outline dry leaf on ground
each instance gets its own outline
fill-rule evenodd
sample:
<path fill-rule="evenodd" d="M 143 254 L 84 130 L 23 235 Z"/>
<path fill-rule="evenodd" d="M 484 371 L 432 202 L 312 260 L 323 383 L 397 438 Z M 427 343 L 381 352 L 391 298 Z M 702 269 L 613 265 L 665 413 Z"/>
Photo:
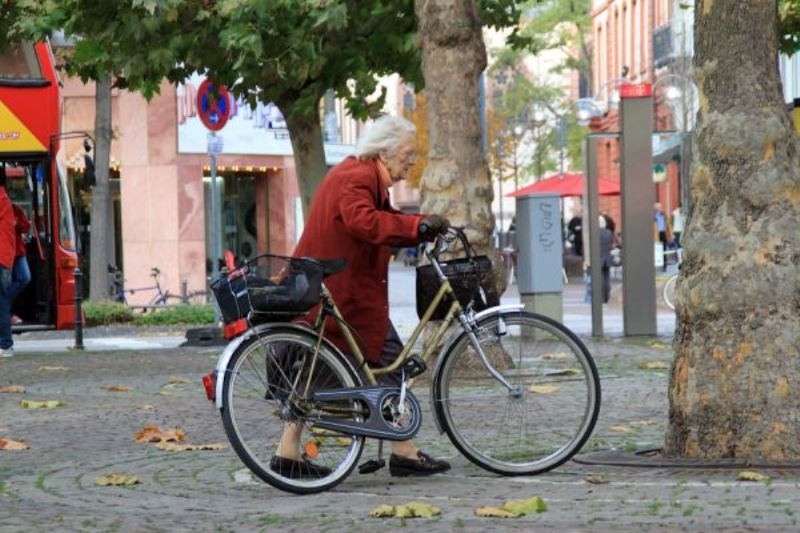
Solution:
<path fill-rule="evenodd" d="M 503 510 L 502 508 L 486 506 L 484 507 L 480 507 L 475 510 L 475 515 L 479 517 L 498 518 L 517 518 L 522 515 Z"/>
<path fill-rule="evenodd" d="M 553 392 L 557 390 L 559 386 L 549 385 L 531 385 L 527 387 L 528 391 L 533 393 L 540 394 L 548 394 Z"/>
<path fill-rule="evenodd" d="M 43 401 L 25 400 L 21 400 L 20 404 L 23 408 L 32 409 L 50 409 L 59 407 L 65 405 L 65 402 L 58 400 L 47 400 Z"/>
<path fill-rule="evenodd" d="M 24 393 L 25 391 L 24 387 L 16 385 L 11 385 L 4 387 L 0 388 L 0 393 Z"/>
<path fill-rule="evenodd" d="M 38 371 L 64 371 L 68 370 L 68 367 L 60 366 L 51 366 L 43 365 L 45 366 L 40 366 L 38 367 Z"/>
<path fill-rule="evenodd" d="M 764 482 L 769 481 L 772 479 L 768 476 L 754 471 L 739 471 L 736 479 L 740 481 L 747 481 Z"/>
<path fill-rule="evenodd" d="M 101 389 L 111 392 L 126 392 L 130 390 L 130 386 L 114 385 L 112 386 L 101 386 Z"/>
<path fill-rule="evenodd" d="M 613 426 L 609 429 L 613 432 L 620 433 L 627 433 L 632 431 L 631 429 L 625 426 L 621 426 L 617 425 L 619 426 Z"/>
<path fill-rule="evenodd" d="M 95 478 L 95 484 L 101 486 L 127 486 L 140 483 L 138 479 L 135 475 L 120 473 L 111 473 Z"/>
<path fill-rule="evenodd" d="M 608 478 L 601 474 L 588 474 L 584 479 L 586 482 L 594 484 L 604 484 L 609 483 Z"/>
<path fill-rule="evenodd" d="M 173 376 L 171 376 L 168 380 L 168 384 L 178 384 L 189 383 L 189 380 L 188 380 L 184 378 Z"/>
<path fill-rule="evenodd" d="M 171 428 L 167 430 L 163 430 L 156 426 L 146 426 L 138 431 L 135 436 L 135 441 L 141 443 L 168 441 L 174 441 L 179 442 L 185 440 L 185 433 L 179 428 Z"/>
<path fill-rule="evenodd" d="M 413 501 L 406 504 L 394 506 L 383 504 L 374 509 L 369 513 L 371 517 L 387 517 L 410 518 L 431 518 L 440 514 L 442 509 L 424 502 Z"/>
<path fill-rule="evenodd" d="M 145 411 L 150 412 L 154 411 L 157 409 L 153 406 L 148 404 L 141 404 L 137 409 L 141 411 Z"/>
<path fill-rule="evenodd" d="M 547 506 L 543 499 L 539 496 L 535 496 L 530 498 L 522 500 L 508 500 L 500 507 L 493 507 L 489 506 L 477 508 L 474 513 L 480 517 L 509 518 L 515 518 L 530 514 L 547 511 Z"/>
<path fill-rule="evenodd" d="M 169 442 L 161 441 L 156 444 L 157 448 L 167 451 L 184 451 L 207 450 L 220 450 L 225 449 L 225 445 L 220 443 L 204 444 L 177 444 Z"/>
<path fill-rule="evenodd" d="M 15 441 L 10 439 L 6 439 L 0 438 L 0 449 L 4 450 L 13 451 L 17 451 L 26 450 L 30 447 L 23 441 Z"/>
<path fill-rule="evenodd" d="M 644 361 L 638 364 L 640 369 L 654 370 L 663 369 L 670 369 L 669 364 L 663 361 L 654 360 L 652 361 Z"/>

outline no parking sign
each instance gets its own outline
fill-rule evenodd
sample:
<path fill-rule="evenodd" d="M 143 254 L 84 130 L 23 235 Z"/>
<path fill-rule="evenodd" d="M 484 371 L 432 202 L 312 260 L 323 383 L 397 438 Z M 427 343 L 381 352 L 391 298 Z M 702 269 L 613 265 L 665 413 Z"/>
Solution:
<path fill-rule="evenodd" d="M 214 84 L 206 78 L 200 85 L 197 92 L 197 103 L 198 115 L 202 123 L 211 131 L 220 131 L 226 124 L 231 112 L 229 93 L 224 85 L 215 88 Z"/>

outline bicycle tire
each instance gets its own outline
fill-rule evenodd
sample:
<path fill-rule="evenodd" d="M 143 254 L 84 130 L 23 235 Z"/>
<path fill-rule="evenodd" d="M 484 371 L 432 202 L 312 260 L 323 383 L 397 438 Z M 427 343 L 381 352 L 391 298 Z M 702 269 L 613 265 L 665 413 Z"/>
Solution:
<path fill-rule="evenodd" d="M 509 366 L 505 369 L 495 367 L 520 394 L 516 397 L 486 370 L 469 341 L 470 334 L 462 332 L 447 351 L 433 382 L 434 405 L 438 418 L 453 444 L 473 463 L 495 473 L 506 475 L 532 475 L 548 471 L 562 464 L 579 451 L 591 434 L 598 417 L 601 399 L 599 378 L 595 364 L 584 344 L 569 330 L 559 323 L 546 317 L 522 311 L 499 310 L 478 320 L 474 331 L 482 348 L 493 362 L 500 358 Z"/>
<path fill-rule="evenodd" d="M 671 310 L 675 310 L 675 297 L 676 283 L 678 275 L 677 273 L 672 275 L 668 278 L 664 284 L 662 294 L 665 303 Z"/>
<path fill-rule="evenodd" d="M 319 412 L 318 407 L 305 400 L 313 390 L 361 386 L 361 378 L 346 359 L 326 343 L 321 346 L 313 367 L 309 390 L 300 395 L 300 386 L 295 387 L 293 380 L 299 376 L 298 383 L 306 383 L 310 361 L 306 354 L 313 354 L 317 341 L 316 333 L 294 326 L 275 326 L 263 334 L 243 343 L 232 356 L 224 374 L 222 418 L 225 431 L 236 453 L 248 468 L 262 480 L 279 489 L 298 494 L 311 494 L 331 489 L 346 478 L 357 463 L 364 446 L 364 437 L 314 430 L 304 418 Z M 288 419 L 303 425 L 307 444 L 313 441 L 318 452 L 312 459 L 315 464 L 331 468 L 331 474 L 321 478 L 293 478 L 291 474 L 283 475 L 271 469 L 270 463 Z M 352 404 L 334 406 L 328 403 L 327 408 L 339 407 L 351 416 L 358 416 Z"/>

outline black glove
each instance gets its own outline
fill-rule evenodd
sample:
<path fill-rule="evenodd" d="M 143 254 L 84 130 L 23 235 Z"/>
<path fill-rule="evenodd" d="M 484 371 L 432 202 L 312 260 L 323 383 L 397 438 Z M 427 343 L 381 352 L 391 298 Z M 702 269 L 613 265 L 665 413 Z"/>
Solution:
<path fill-rule="evenodd" d="M 449 220 L 439 215 L 433 214 L 423 218 L 418 227 L 418 233 L 420 237 L 432 238 L 446 231 L 450 226 Z"/>

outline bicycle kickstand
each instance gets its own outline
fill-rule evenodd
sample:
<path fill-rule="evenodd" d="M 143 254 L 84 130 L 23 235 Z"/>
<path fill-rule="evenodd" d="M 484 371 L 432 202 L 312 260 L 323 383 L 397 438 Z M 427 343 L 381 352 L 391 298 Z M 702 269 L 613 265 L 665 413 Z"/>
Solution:
<path fill-rule="evenodd" d="M 378 440 L 378 454 L 377 459 L 370 459 L 359 465 L 358 470 L 360 474 L 367 474 L 372 473 L 386 466 L 386 462 L 383 458 L 383 440 Z"/>

